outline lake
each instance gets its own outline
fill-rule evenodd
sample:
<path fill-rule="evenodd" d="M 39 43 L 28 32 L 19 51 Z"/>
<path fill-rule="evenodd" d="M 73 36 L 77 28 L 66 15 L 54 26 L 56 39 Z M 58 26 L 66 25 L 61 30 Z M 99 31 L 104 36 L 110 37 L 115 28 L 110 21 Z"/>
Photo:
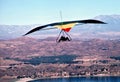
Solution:
<path fill-rule="evenodd" d="M 49 79 L 51 78 L 47 79 L 40 79 L 32 81 L 28 81 L 31 82 L 120 82 L 120 76 L 108 76 L 110 77 L 107 76 L 105 77 L 77 77 L 63 78 L 53 78 Z"/>

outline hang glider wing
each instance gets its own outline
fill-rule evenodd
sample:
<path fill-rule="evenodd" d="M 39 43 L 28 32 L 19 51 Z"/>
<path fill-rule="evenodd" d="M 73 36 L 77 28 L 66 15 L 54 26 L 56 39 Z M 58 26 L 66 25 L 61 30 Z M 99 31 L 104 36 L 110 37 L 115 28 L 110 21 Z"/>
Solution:
<path fill-rule="evenodd" d="M 52 26 L 55 27 L 50 29 L 58 28 L 67 32 L 69 32 L 72 27 L 77 24 L 106 24 L 106 23 L 101 21 L 92 19 L 87 19 L 89 20 L 82 20 L 70 21 L 60 22 L 48 24 L 41 26 L 35 28 L 26 33 L 24 36 L 34 32 L 40 30 L 49 26 Z"/>

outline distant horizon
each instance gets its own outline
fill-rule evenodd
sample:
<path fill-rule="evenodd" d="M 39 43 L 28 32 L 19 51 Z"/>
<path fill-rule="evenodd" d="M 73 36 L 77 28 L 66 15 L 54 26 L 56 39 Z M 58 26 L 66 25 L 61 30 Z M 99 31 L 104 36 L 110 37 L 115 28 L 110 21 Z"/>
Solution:
<path fill-rule="evenodd" d="M 120 14 L 120 4 L 119 6 L 120 0 L 115 0 L 117 1 L 111 0 L 92 0 L 91 1 L 85 0 L 84 1 L 78 0 L 71 1 L 69 0 L 42 0 L 44 1 L 38 0 L 0 0 L 0 13 L 1 11 L 0 18 L 0 26 L 1 24 L 10 25 L 21 25 L 38 24 L 46 24 L 54 22 L 58 22 L 61 21 L 60 15 L 60 11 L 62 11 L 62 21 L 75 20 L 90 19 L 96 16 L 101 15 L 113 15 Z"/>
<path fill-rule="evenodd" d="M 69 33 L 72 36 L 70 37 L 77 38 L 99 38 L 97 37 L 102 38 L 112 39 L 119 38 L 120 36 L 120 27 L 119 29 L 120 23 L 120 15 L 102 15 L 95 17 L 95 19 L 104 21 L 104 22 L 108 24 L 91 24 L 81 25 L 77 26 L 79 25 L 74 26 Z M 29 31 L 34 28 L 43 25 L 41 24 L 33 24 L 29 25 L 6 25 L 6 26 L 4 25 L 0 25 L 0 35 L 1 33 L 0 38 L 3 39 L 8 39 L 20 37 L 25 34 Z M 52 37 L 50 36 L 54 37 L 52 36 L 57 36 L 60 31 L 59 29 L 53 29 L 55 30 L 50 29 L 52 30 L 40 31 L 39 31 L 32 33 L 29 35 L 27 36 L 38 38 L 45 38 L 49 36 Z"/>

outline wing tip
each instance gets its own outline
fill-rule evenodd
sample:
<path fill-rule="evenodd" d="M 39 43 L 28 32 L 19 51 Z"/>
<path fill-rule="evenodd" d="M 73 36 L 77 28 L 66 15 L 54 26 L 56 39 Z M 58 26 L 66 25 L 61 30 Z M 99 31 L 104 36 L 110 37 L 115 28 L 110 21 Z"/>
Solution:
<path fill-rule="evenodd" d="M 28 34 L 25 34 L 21 36 L 26 36 Z"/>
<path fill-rule="evenodd" d="M 25 36 L 31 33 L 27 33 L 21 36 Z"/>

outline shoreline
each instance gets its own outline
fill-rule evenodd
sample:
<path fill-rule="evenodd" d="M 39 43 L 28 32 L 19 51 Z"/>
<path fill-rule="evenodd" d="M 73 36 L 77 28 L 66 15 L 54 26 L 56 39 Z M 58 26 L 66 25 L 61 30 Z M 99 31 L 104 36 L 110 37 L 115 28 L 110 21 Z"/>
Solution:
<path fill-rule="evenodd" d="M 28 77 L 22 78 L 18 78 L 20 79 L 14 78 L 9 78 L 11 79 L 8 78 L 4 79 L 6 78 L 1 78 L 0 81 L 7 82 L 28 82 L 36 80 L 39 80 L 42 79 L 40 80 L 45 79 L 55 79 L 64 78 L 68 78 L 81 77 L 87 77 L 85 78 L 89 77 L 87 78 L 92 77 L 120 77 L 120 75 L 92 75 L 94 76 L 90 75 L 87 75 L 83 76 L 57 76 L 49 77 L 35 78 L 28 78 L 30 77 L 26 78 Z"/>
<path fill-rule="evenodd" d="M 92 76 L 91 75 L 89 76 L 72 76 L 60 77 L 62 76 L 54 77 L 50 77 L 38 78 L 34 78 L 36 79 L 29 78 L 27 81 L 26 78 L 21 78 L 21 81 L 20 80 L 18 81 L 15 82 L 23 82 L 29 81 L 27 82 L 36 80 L 49 79 L 55 79 L 64 78 L 68 78 L 81 77 L 120 77 L 119 75 L 102 75 L 104 76 L 100 75 L 96 75 Z M 24 80 L 26 81 L 23 81 Z"/>
<path fill-rule="evenodd" d="M 85 78 L 94 77 L 120 77 L 120 75 L 97 75 L 91 76 L 93 75 L 86 75 L 88 76 L 84 75 L 86 76 L 62 76 L 64 77 L 60 76 L 57 76 L 49 77 L 35 78 L 26 78 L 28 77 L 24 78 L 22 78 L 16 79 L 18 78 L 8 79 L 2 79 L 4 80 L 0 79 L 0 81 L 9 82 L 28 82 L 36 80 L 49 79 L 55 79 L 64 78 L 68 78 L 81 77 L 87 77 Z"/>
<path fill-rule="evenodd" d="M 34 80 L 35 79 L 29 78 L 23 78 L 19 79 L 16 81 L 14 82 L 26 82 Z"/>

